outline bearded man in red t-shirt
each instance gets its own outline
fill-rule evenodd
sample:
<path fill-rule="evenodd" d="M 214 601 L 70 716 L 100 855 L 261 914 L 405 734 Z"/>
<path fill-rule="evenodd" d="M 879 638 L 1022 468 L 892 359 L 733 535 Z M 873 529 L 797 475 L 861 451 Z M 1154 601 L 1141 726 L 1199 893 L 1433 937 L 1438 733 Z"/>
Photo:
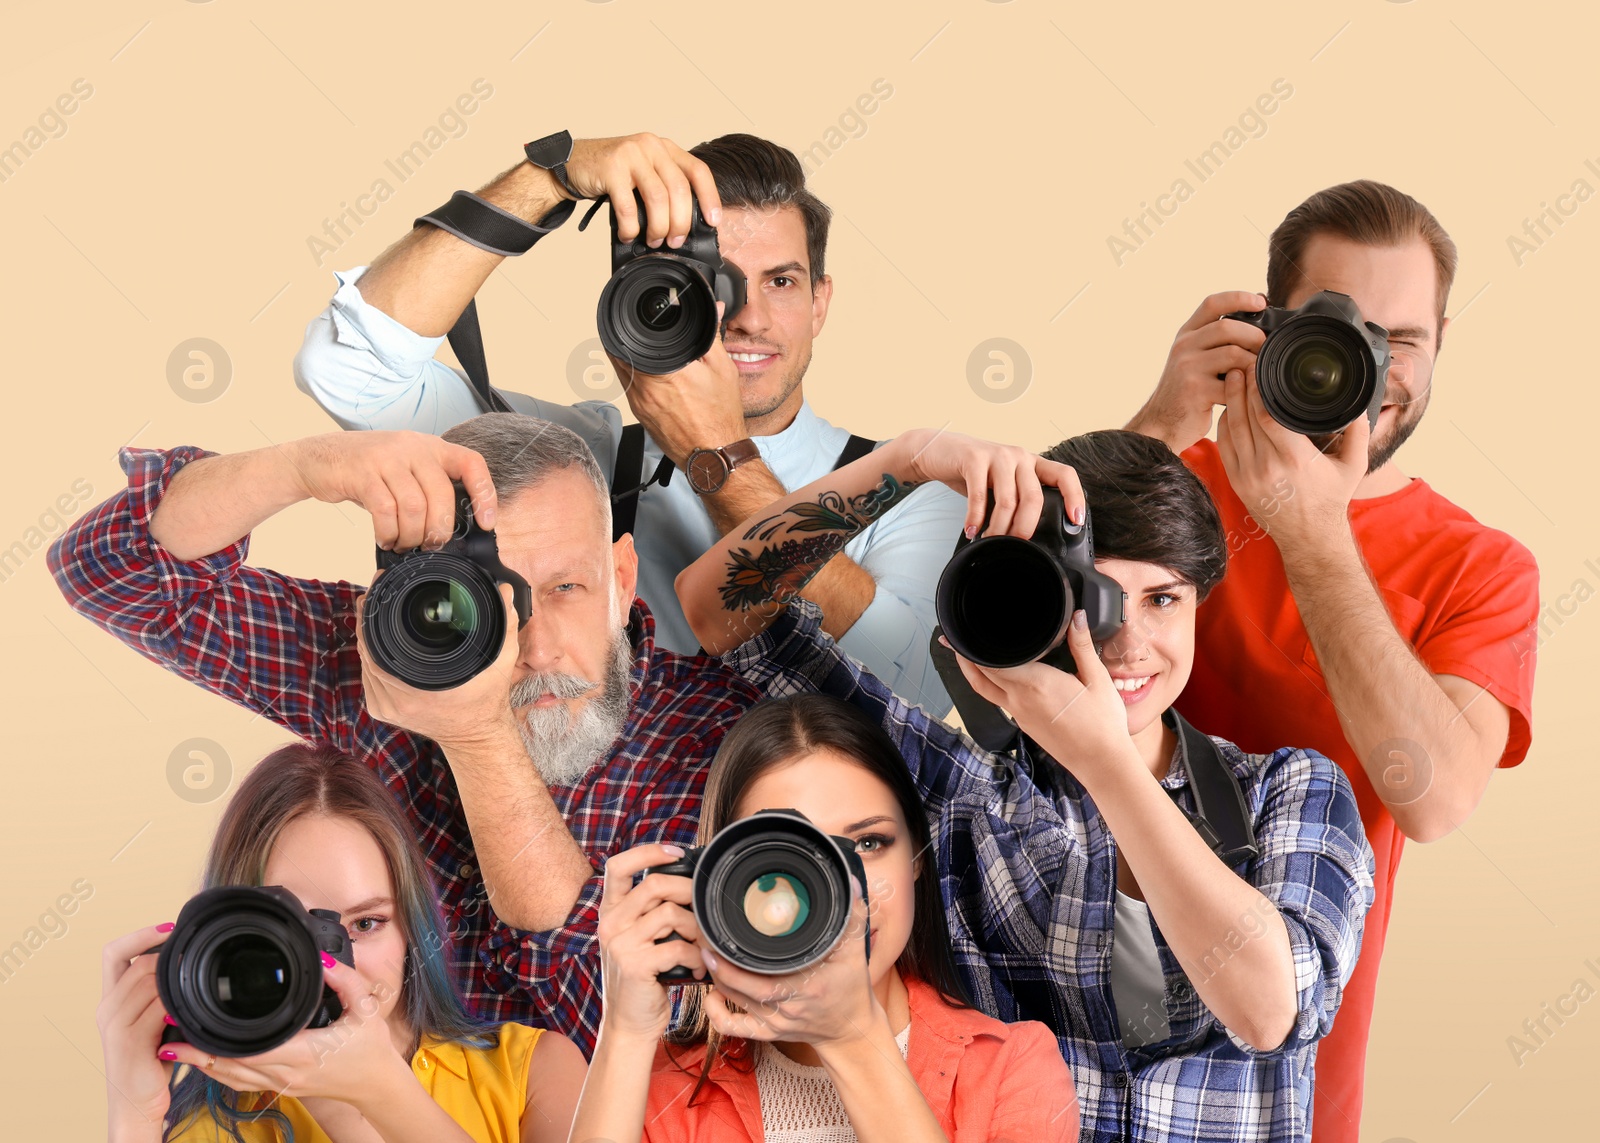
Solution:
<path fill-rule="evenodd" d="M 1155 392 L 1127 427 L 1164 440 L 1205 482 L 1219 505 L 1229 544 L 1228 574 L 1198 611 L 1195 668 L 1177 707 L 1197 726 L 1254 752 L 1288 744 L 1317 749 L 1342 765 L 1352 782 L 1377 863 L 1376 893 L 1358 963 L 1332 1031 L 1317 1053 L 1314 1137 L 1321 1143 L 1358 1139 L 1367 1037 L 1397 868 L 1406 837 L 1425 843 L 1447 835 L 1473 813 L 1495 768 L 1518 765 L 1529 751 L 1539 577 L 1532 554 L 1511 537 L 1481 523 L 1393 461 L 1427 409 L 1457 257 L 1455 245 L 1426 207 L 1391 187 L 1365 180 L 1321 190 L 1289 213 L 1270 237 L 1266 295 L 1233 291 L 1209 296 L 1180 329 Z M 1256 383 L 1256 357 L 1267 334 L 1226 314 L 1298 305 L 1322 289 L 1350 295 L 1365 320 L 1385 327 L 1391 356 L 1381 410 L 1373 427 L 1364 414 L 1339 435 L 1314 438 L 1288 430 L 1268 415 Z M 1218 404 L 1224 405 L 1214 442 L 1205 438 Z"/>

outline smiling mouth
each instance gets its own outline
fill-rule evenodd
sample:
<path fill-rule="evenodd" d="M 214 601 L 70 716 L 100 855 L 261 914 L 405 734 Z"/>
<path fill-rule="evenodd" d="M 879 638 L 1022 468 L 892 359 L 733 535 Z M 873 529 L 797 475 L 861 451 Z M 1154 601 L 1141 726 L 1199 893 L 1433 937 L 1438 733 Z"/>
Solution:
<path fill-rule="evenodd" d="M 1150 683 L 1154 675 L 1134 678 L 1113 678 L 1113 682 L 1118 692 L 1125 693 L 1137 692 L 1142 690 Z"/>
<path fill-rule="evenodd" d="M 764 365 L 776 360 L 779 354 L 774 353 L 764 353 L 740 351 L 729 353 L 730 358 L 737 364 L 743 367 Z"/>

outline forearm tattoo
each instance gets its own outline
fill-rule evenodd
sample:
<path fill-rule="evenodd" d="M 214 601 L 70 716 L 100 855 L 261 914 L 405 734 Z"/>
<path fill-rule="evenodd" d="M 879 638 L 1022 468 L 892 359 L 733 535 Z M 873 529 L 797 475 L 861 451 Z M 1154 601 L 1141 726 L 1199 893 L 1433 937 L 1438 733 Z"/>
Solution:
<path fill-rule="evenodd" d="M 786 603 L 803 589 L 847 543 L 919 486 L 916 482 L 902 482 L 886 472 L 879 486 L 847 500 L 835 491 L 826 491 L 814 502 L 795 502 L 777 514 L 758 521 L 739 538 L 764 544 L 753 552 L 744 546 L 730 550 L 726 581 L 719 587 L 725 611 L 742 611 L 770 603 Z"/>

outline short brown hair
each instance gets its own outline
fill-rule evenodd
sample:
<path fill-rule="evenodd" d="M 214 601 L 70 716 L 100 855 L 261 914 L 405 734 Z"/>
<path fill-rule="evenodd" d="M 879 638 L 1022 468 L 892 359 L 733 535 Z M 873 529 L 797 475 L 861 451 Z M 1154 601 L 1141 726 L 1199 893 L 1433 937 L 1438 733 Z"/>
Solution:
<path fill-rule="evenodd" d="M 1270 236 L 1267 276 L 1267 304 L 1281 307 L 1303 277 L 1299 266 L 1309 241 L 1318 234 L 1329 234 L 1372 246 L 1397 245 L 1419 237 L 1429 244 L 1436 266 L 1438 336 L 1457 266 L 1457 247 L 1432 213 L 1416 199 L 1384 183 L 1363 179 L 1320 190 L 1289 212 Z"/>
<path fill-rule="evenodd" d="M 832 210 L 806 188 L 806 176 L 801 162 L 790 149 L 750 134 L 727 134 L 695 146 L 690 153 L 705 162 L 711 171 L 723 206 L 739 208 L 794 206 L 800 211 L 805 227 L 811 284 L 814 289 L 825 273 L 825 255 Z"/>

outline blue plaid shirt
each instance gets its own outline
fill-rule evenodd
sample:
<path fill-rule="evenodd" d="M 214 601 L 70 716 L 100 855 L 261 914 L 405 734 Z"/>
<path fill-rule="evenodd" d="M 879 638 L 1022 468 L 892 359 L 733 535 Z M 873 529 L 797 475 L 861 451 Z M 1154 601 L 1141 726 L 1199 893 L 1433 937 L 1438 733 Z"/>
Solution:
<path fill-rule="evenodd" d="M 1296 979 L 1298 1015 L 1293 1030 L 1278 1049 L 1259 1051 L 1235 1036 L 1206 1008 L 1152 921 L 1165 979 L 1169 1038 L 1142 1048 L 1125 1048 L 1110 985 L 1116 882 L 1116 842 L 1083 787 L 1047 755 L 997 756 L 894 694 L 859 663 L 842 654 L 822 630 L 816 605 L 799 599 L 764 632 L 723 658 L 772 697 L 815 691 L 846 699 L 880 722 L 898 745 L 926 802 L 957 963 L 978 1006 L 1003 1021 L 1040 1020 L 1053 1030 L 1076 1083 L 1084 1141 L 1265 1141 L 1310 1140 L 1315 1042 L 1329 1031 L 1357 955 L 1373 888 L 1373 860 L 1348 780 L 1334 763 L 1314 751 L 1289 749 L 1253 756 L 1222 740 L 1214 740 L 1242 787 L 1254 824 L 1260 855 L 1241 869 L 1244 877 L 1276 908 L 1289 933 Z M 1203 961 L 1213 972 L 1259 930 L 1259 917 L 1242 917 Z M 1195 809 L 1179 753 L 1163 783 L 1190 813 Z"/>

